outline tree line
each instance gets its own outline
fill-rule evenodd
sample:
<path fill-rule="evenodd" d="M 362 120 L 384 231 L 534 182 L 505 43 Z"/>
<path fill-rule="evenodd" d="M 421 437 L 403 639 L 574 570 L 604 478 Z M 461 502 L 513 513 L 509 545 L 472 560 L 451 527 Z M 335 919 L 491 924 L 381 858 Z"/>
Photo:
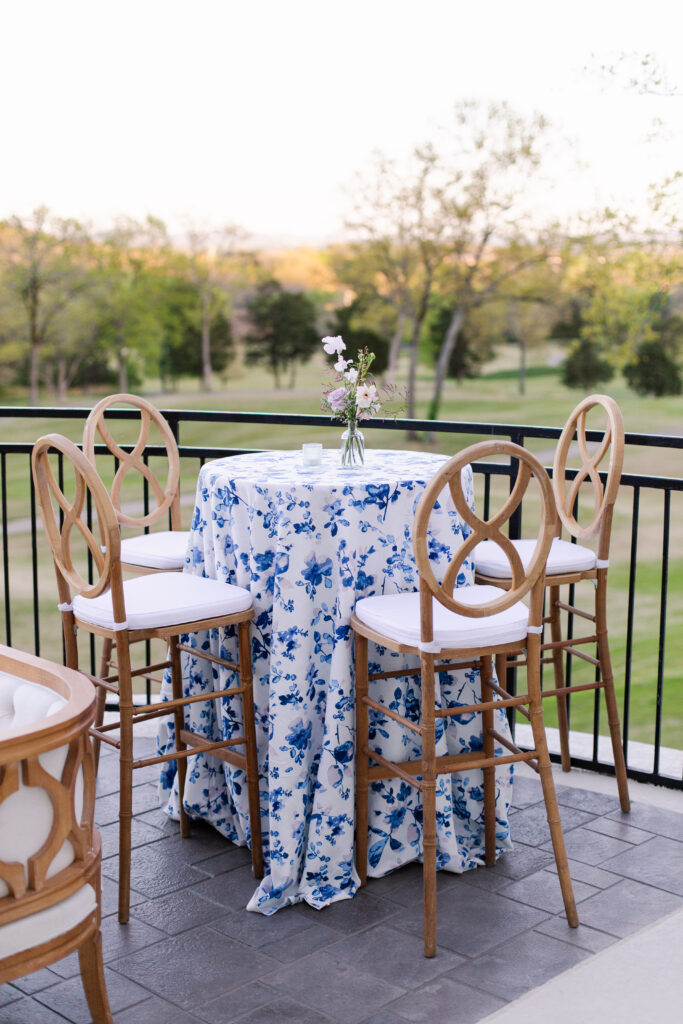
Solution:
<path fill-rule="evenodd" d="M 114 387 L 127 392 L 154 375 L 166 389 L 188 375 L 209 391 L 216 375 L 227 375 L 237 356 L 267 366 L 276 387 L 294 384 L 297 366 L 312 356 L 323 333 L 342 334 L 351 352 L 365 346 L 376 353 L 374 369 L 392 383 L 401 356 L 407 368 L 407 416 L 416 416 L 417 365 L 432 366 L 432 392 L 428 416 L 438 418 L 446 380 L 475 376 L 500 343 L 518 349 L 520 390 L 524 389 L 528 349 L 554 338 L 567 346 L 561 374 L 569 386 L 590 390 L 620 372 L 637 392 L 656 395 L 681 393 L 683 270 L 680 227 L 673 199 L 677 180 L 652 189 L 651 221 L 645 230 L 617 211 L 605 210 L 570 231 L 553 222 L 541 224 L 533 201 L 545 160 L 547 124 L 542 117 L 523 119 L 505 105 L 459 104 L 453 122 L 442 136 L 417 147 L 403 164 L 382 156 L 351 186 L 348 242 L 331 245 L 317 256 L 328 272 L 325 286 L 283 284 L 239 228 L 189 232 L 181 244 L 173 242 L 161 220 L 124 221 L 97 235 L 75 220 L 56 217 L 44 208 L 0 222 L 0 388 L 27 386 L 31 405 L 45 389 L 64 402 L 70 388 Z"/>

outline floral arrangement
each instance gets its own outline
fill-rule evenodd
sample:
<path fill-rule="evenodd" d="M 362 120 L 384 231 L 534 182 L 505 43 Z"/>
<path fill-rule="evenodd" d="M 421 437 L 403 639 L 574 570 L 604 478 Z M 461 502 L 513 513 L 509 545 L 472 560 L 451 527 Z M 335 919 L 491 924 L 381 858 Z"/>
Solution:
<path fill-rule="evenodd" d="M 341 463 L 346 467 L 361 466 L 364 462 L 364 438 L 358 427 L 358 421 L 375 417 L 395 394 L 395 389 L 386 385 L 382 389 L 386 394 L 381 398 L 376 385 L 368 373 L 376 356 L 365 347 L 357 352 L 356 361 L 344 357 L 346 346 L 341 336 L 322 338 L 323 347 L 326 354 L 336 357 L 333 380 L 322 396 L 322 408 L 331 414 L 332 418 L 346 423 L 347 427 L 341 438 Z M 398 410 L 391 410 L 394 417 Z"/>
<path fill-rule="evenodd" d="M 336 387 L 324 392 L 322 402 L 323 408 L 331 414 L 333 419 L 344 421 L 349 425 L 355 425 L 358 421 L 377 415 L 381 407 L 380 397 L 374 381 L 368 378 L 368 372 L 375 356 L 366 349 L 358 351 L 357 366 L 353 366 L 353 360 L 344 358 L 342 354 L 347 348 L 341 336 L 322 338 L 323 350 L 329 355 L 334 355 L 338 358 L 334 365 Z"/>

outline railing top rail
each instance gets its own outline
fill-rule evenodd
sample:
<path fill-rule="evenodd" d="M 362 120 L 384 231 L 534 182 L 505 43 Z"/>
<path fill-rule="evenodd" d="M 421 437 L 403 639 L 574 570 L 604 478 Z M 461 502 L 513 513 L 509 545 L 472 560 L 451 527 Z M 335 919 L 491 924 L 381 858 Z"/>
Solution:
<path fill-rule="evenodd" d="M 562 427 L 554 427 L 441 420 L 376 418 L 363 422 L 363 429 L 381 429 L 444 433 L 473 434 L 513 437 L 555 439 L 561 435 Z M 290 424 L 294 426 L 312 426 L 337 429 L 339 425 L 331 422 L 329 416 L 320 414 L 276 413 L 236 410 L 232 411 L 181 409 L 161 409 L 167 419 L 178 422 L 213 422 Z M 42 407 L 0 406 L 0 418 L 38 418 L 85 419 L 91 411 L 89 407 Z M 626 444 L 656 447 L 683 448 L 683 435 L 670 435 L 635 433 L 626 433 L 625 438 Z M 124 409 L 111 409 L 107 415 L 117 419 L 133 419 L 138 415 L 136 410 Z M 601 440 L 603 431 L 586 431 L 587 440 Z"/>

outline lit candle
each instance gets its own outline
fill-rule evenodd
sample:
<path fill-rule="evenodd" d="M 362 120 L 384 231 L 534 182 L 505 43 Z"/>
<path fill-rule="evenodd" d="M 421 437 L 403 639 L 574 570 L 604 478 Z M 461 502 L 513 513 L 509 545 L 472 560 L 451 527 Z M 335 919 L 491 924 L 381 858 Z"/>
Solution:
<path fill-rule="evenodd" d="M 302 445 L 302 449 L 303 467 L 308 468 L 321 466 L 322 462 L 322 452 L 323 448 L 322 443 L 306 443 Z"/>

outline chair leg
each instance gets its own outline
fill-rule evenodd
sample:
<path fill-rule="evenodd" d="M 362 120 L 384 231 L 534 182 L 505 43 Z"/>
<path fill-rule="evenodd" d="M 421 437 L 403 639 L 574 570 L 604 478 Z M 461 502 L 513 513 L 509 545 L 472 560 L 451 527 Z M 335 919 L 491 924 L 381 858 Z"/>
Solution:
<path fill-rule="evenodd" d="M 113 1019 L 109 1004 L 104 974 L 101 933 L 99 929 L 79 947 L 78 952 L 80 969 L 82 982 L 89 1010 L 94 1024 L 113 1024 Z"/>
<path fill-rule="evenodd" d="M 558 694 L 556 698 L 562 770 L 566 772 L 570 772 L 571 764 L 569 742 L 569 728 L 567 694 Z M 558 603 L 560 598 L 560 587 L 554 586 L 549 588 L 551 638 L 554 644 L 562 641 L 561 614 Z M 562 688 L 565 684 L 563 657 L 563 647 L 554 647 L 552 653 L 555 688 Z"/>
<path fill-rule="evenodd" d="M 183 698 L 182 670 L 178 645 L 178 637 L 173 636 L 169 639 L 172 685 L 172 696 L 175 701 Z M 189 818 L 184 805 L 184 794 L 187 770 L 187 758 L 183 757 L 176 760 L 178 779 L 179 801 L 180 815 L 180 834 L 184 838 L 188 837 L 190 833 Z M 186 749 L 186 745 L 180 735 L 185 728 L 184 707 L 179 706 L 174 709 L 175 743 L 175 750 L 181 751 Z"/>
<path fill-rule="evenodd" d="M 99 677 L 103 678 L 107 676 L 111 658 L 112 645 L 112 641 L 110 637 L 105 637 L 103 640 L 99 673 Z M 101 686 L 97 688 L 96 701 L 96 712 L 94 725 L 96 729 L 100 728 L 103 722 L 105 709 L 107 691 Z M 100 738 L 93 738 L 93 749 L 95 761 L 95 772 L 98 772 L 101 743 Z"/>
<path fill-rule="evenodd" d="M 247 779 L 252 861 L 252 870 L 255 878 L 263 878 L 263 860 L 257 748 L 256 741 L 251 652 L 251 645 L 248 621 L 238 623 L 239 660 L 240 668 L 240 684 L 244 689 L 242 699 L 247 768 Z"/>
<path fill-rule="evenodd" d="M 355 637 L 356 751 L 356 869 L 362 886 L 366 884 L 367 877 L 368 829 L 368 806 L 369 794 L 368 771 L 369 765 L 366 751 L 369 744 L 369 724 L 368 707 L 363 698 L 368 695 L 368 639 L 356 633 Z"/>
<path fill-rule="evenodd" d="M 605 699 L 614 760 L 619 797 L 622 811 L 626 813 L 630 811 L 630 802 L 624 754 L 621 739 L 621 730 L 610 656 L 606 616 L 606 574 L 599 570 L 596 594 L 596 630 L 598 641 L 598 655 Z"/>
<path fill-rule="evenodd" d="M 436 824 L 436 777 L 434 679 L 434 655 L 421 652 L 421 687 L 422 691 L 421 720 L 422 749 L 421 762 L 423 815 L 423 889 L 424 911 L 424 956 L 430 958 L 436 955 L 436 859 L 437 847 Z"/>
<path fill-rule="evenodd" d="M 540 638 L 536 633 L 528 637 L 528 678 L 530 702 L 529 707 L 530 719 L 550 833 L 568 924 L 572 927 L 577 927 L 579 922 L 575 904 L 560 816 L 548 750 L 543 716 L 540 686 Z"/>
<path fill-rule="evenodd" d="M 117 660 L 119 667 L 120 756 L 119 834 L 119 902 L 118 919 L 120 923 L 127 923 L 129 917 L 131 850 L 132 798 L 133 723 L 132 688 L 130 670 L 130 655 L 127 632 L 121 631 L 117 638 Z"/>
<path fill-rule="evenodd" d="M 495 863 L 496 843 L 496 816 L 495 799 L 496 793 L 495 766 L 483 768 L 484 787 L 485 855 L 485 862 L 487 866 L 491 866 Z M 483 753 L 486 758 L 493 758 L 495 751 L 495 742 L 491 732 L 494 727 L 494 715 L 493 710 L 482 711 L 482 735 Z M 483 703 L 492 700 L 493 692 L 489 684 L 491 680 L 492 666 L 492 660 L 489 655 L 480 659 L 481 698 Z"/>

